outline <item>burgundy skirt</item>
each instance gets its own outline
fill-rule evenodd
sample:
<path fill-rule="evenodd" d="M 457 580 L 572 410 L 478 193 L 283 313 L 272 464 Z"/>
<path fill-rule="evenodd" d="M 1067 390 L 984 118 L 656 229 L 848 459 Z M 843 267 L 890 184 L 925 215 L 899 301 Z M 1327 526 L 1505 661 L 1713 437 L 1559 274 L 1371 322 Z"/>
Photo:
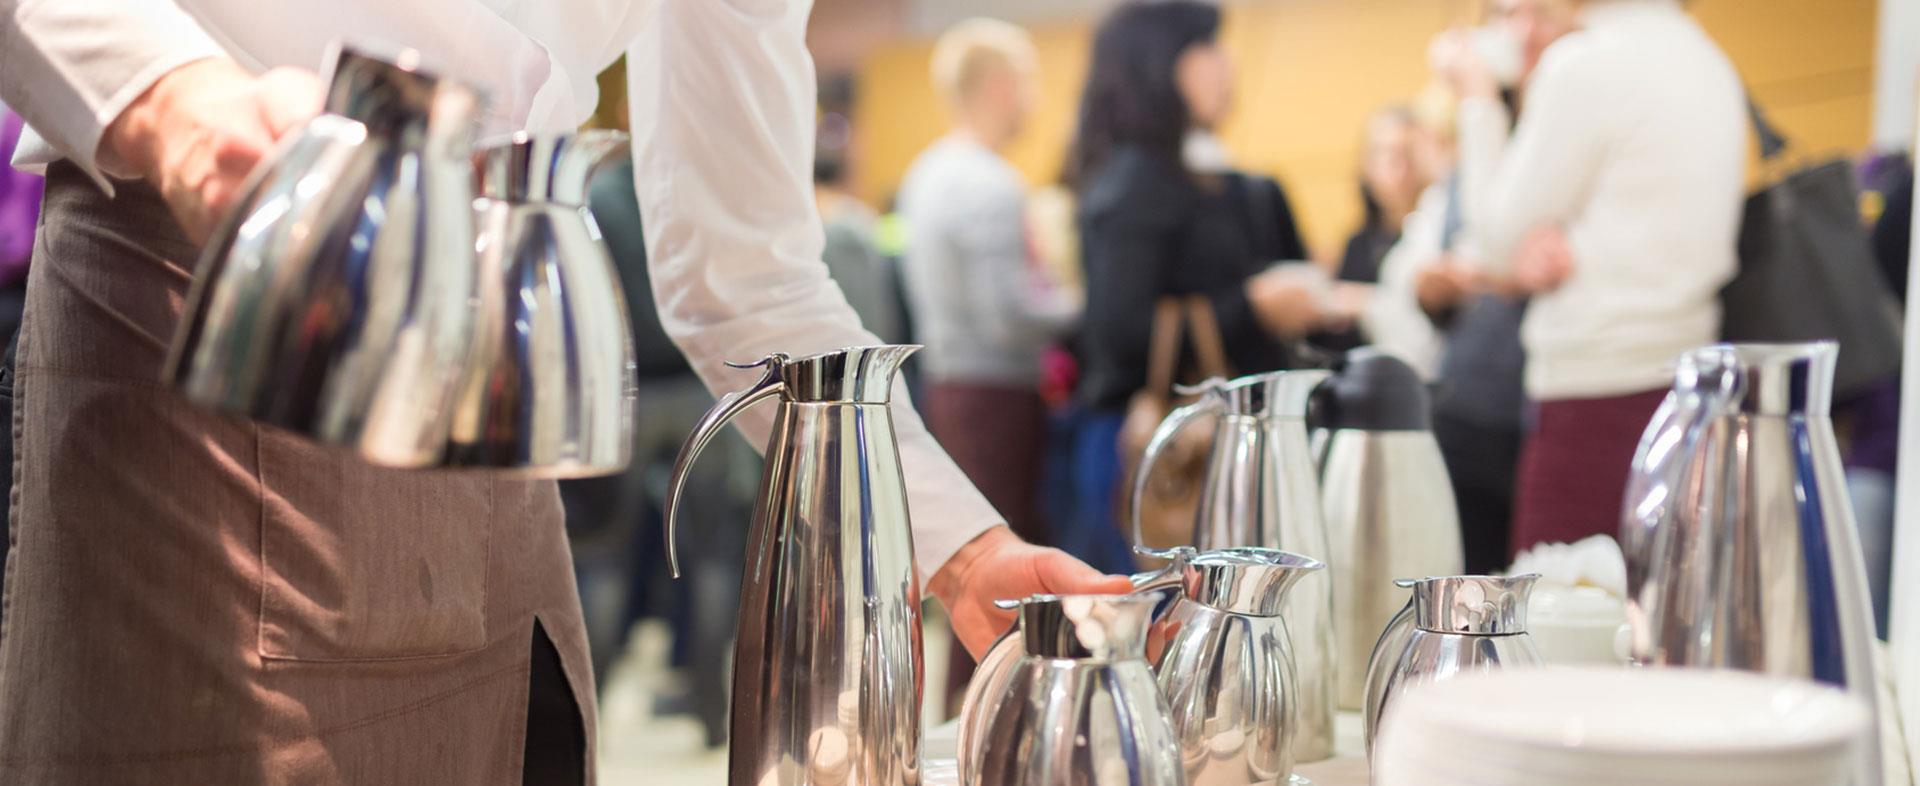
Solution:
<path fill-rule="evenodd" d="M 1662 389 L 1612 397 L 1547 401 L 1538 403 L 1536 422 L 1524 445 L 1518 471 L 1510 556 L 1542 542 L 1572 542 L 1598 533 L 1618 537 L 1624 496 L 1633 457 L 1639 440 L 1668 391 Z"/>

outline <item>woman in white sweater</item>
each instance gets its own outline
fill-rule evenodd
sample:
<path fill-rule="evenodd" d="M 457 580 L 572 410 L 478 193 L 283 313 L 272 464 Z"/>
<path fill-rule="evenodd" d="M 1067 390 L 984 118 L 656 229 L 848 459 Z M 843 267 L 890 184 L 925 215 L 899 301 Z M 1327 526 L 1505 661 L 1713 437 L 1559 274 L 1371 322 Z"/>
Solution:
<path fill-rule="evenodd" d="M 1487 274 L 1533 296 L 1521 331 L 1528 358 L 1525 388 L 1537 407 L 1519 471 L 1512 547 L 1518 550 L 1543 541 L 1566 541 L 1617 530 L 1625 481 L 1635 445 L 1671 380 L 1672 361 L 1684 350 L 1716 341 L 1720 316 L 1716 293 L 1736 270 L 1736 239 L 1743 196 L 1745 115 L 1742 86 L 1729 60 L 1675 0 L 1575 0 L 1582 30 L 1551 45 L 1532 76 L 1512 135 L 1492 77 L 1467 46 L 1453 46 L 1441 66 L 1460 93 L 1459 154 L 1468 230 Z"/>

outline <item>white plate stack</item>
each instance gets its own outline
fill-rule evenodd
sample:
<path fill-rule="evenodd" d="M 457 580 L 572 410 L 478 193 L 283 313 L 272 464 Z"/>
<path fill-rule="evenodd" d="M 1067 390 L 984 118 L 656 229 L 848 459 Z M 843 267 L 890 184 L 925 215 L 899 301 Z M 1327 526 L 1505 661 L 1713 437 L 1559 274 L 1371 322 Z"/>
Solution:
<path fill-rule="evenodd" d="M 1390 706 L 1375 755 L 1375 786 L 1847 786 L 1850 759 L 1869 727 L 1867 708 L 1859 699 L 1820 684 L 1731 671 L 1582 667 L 1518 670 L 1466 676 L 1410 690 Z"/>

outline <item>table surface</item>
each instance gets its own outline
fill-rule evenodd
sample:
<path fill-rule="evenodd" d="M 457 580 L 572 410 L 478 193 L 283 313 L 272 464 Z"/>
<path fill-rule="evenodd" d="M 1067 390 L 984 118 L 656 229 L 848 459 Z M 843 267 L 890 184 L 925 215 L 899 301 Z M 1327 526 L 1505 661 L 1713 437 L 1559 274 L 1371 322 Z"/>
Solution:
<path fill-rule="evenodd" d="M 1368 786 L 1369 776 L 1364 754 L 1364 739 L 1360 715 L 1356 712 L 1343 712 L 1336 719 L 1336 757 L 1323 761 L 1297 765 L 1295 774 L 1310 781 L 1313 786 Z M 923 740 L 922 786 L 960 786 L 955 762 L 957 723 L 949 723 L 929 730 Z"/>

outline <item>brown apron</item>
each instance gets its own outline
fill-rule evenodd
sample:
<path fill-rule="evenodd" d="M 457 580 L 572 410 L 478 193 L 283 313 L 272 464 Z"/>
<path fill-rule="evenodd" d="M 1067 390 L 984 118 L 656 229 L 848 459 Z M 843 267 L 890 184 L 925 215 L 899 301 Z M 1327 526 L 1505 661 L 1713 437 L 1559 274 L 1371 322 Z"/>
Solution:
<path fill-rule="evenodd" d="M 17 361 L 12 538 L 0 615 L 0 784 L 518 784 L 527 732 L 529 653 L 536 619 L 552 639 L 583 717 L 587 778 L 591 780 L 594 693 L 576 591 L 554 483 L 498 480 L 482 475 L 381 470 L 275 430 L 190 408 L 156 382 L 198 251 L 183 239 L 156 193 L 142 183 L 120 183 L 114 200 L 100 193 L 70 164 L 50 170 Z"/>

